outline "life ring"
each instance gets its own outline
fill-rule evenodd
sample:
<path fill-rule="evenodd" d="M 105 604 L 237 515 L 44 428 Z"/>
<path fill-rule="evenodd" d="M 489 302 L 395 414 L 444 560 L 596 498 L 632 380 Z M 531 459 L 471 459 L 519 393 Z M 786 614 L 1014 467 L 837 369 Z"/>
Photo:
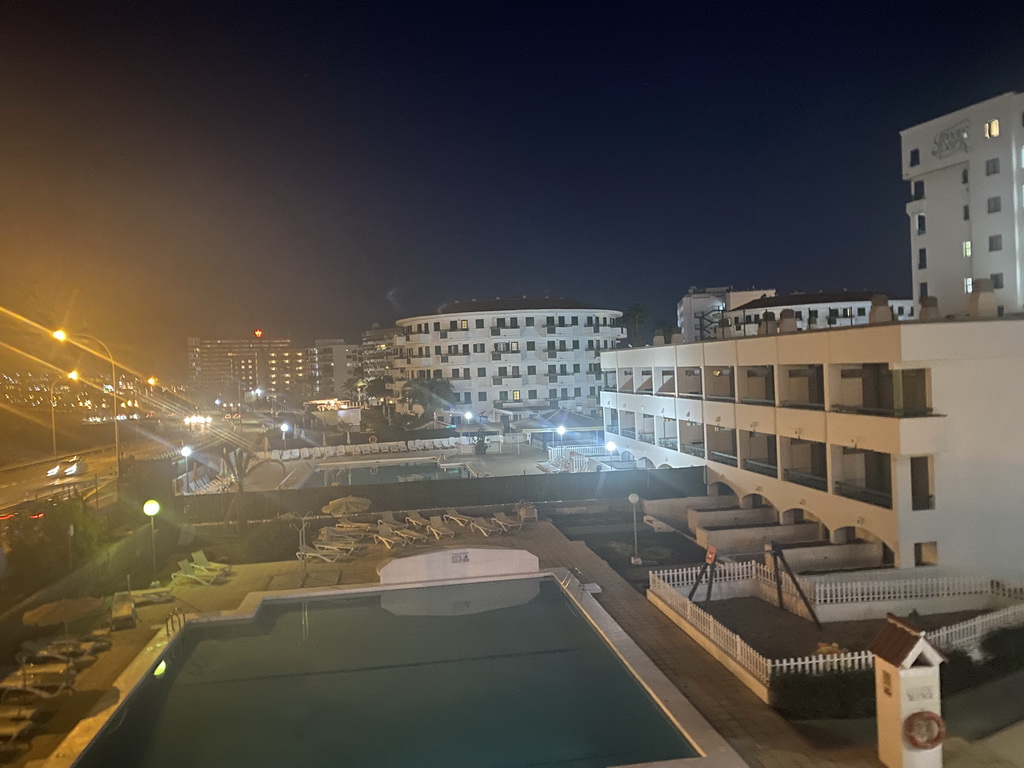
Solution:
<path fill-rule="evenodd" d="M 380 468 L 376 466 L 372 466 L 369 471 L 370 471 L 370 474 L 374 475 L 378 474 Z"/>
<path fill-rule="evenodd" d="M 370 435 L 368 439 L 369 443 L 375 443 L 379 440 L 378 439 L 376 435 Z"/>
<path fill-rule="evenodd" d="M 903 727 L 904 735 L 912 747 L 921 750 L 928 750 L 939 746 L 944 740 L 946 733 L 946 725 L 939 714 L 929 711 L 918 711 L 910 715 L 904 720 Z"/>

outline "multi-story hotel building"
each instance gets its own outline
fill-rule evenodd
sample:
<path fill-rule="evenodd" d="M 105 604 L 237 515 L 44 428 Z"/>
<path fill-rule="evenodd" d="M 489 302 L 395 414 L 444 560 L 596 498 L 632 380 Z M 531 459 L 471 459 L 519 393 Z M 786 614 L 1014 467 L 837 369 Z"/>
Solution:
<path fill-rule="evenodd" d="M 435 314 L 404 318 L 397 322 L 403 332 L 395 338 L 395 392 L 400 392 L 406 381 L 421 378 L 447 379 L 455 392 L 451 410 L 457 421 L 458 413 L 467 411 L 485 419 L 508 422 L 541 409 L 560 408 L 590 415 L 597 414 L 601 352 L 614 348 L 625 332 L 619 326 L 620 311 L 595 308 L 569 298 L 519 298 L 450 303 Z"/>
<path fill-rule="evenodd" d="M 725 311 L 731 310 L 756 299 L 772 297 L 776 295 L 775 289 L 737 291 L 731 287 L 714 287 L 701 290 L 693 285 L 677 304 L 677 323 L 684 343 L 712 339 Z"/>
<path fill-rule="evenodd" d="M 1021 311 L 1024 286 L 1022 271 L 1024 215 L 1024 93 L 1008 93 L 901 131 L 903 179 L 910 183 L 910 201 L 907 205 L 911 236 L 911 252 L 915 301 L 926 295 L 936 297 L 941 314 L 961 315 L 968 311 L 969 295 L 978 280 L 991 280 L 999 313 Z"/>
<path fill-rule="evenodd" d="M 392 374 L 392 360 L 394 352 L 393 346 L 395 337 L 403 332 L 403 328 L 391 327 L 382 328 L 377 323 L 372 328 L 362 332 L 358 363 L 365 379 L 379 379 Z"/>
<path fill-rule="evenodd" d="M 317 339 L 309 353 L 307 360 L 311 393 L 314 398 L 339 398 L 353 395 L 355 393 L 346 391 L 346 382 L 355 377 L 358 364 L 359 345 L 345 343 L 344 339 Z"/>
<path fill-rule="evenodd" d="M 189 381 L 192 398 L 198 403 L 209 405 L 217 399 L 230 403 L 243 403 L 256 389 L 268 395 L 280 395 L 293 392 L 301 397 L 301 390 L 307 383 L 306 350 L 294 348 L 290 339 L 269 338 L 261 331 L 256 331 L 251 339 L 232 340 L 188 338 Z"/>
<path fill-rule="evenodd" d="M 720 311 L 721 326 L 726 337 L 759 335 L 762 323 L 769 318 L 779 321 L 783 310 L 791 310 L 796 327 L 800 330 L 831 327 L 844 327 L 867 324 L 872 306 L 872 299 L 882 295 L 868 292 L 838 291 L 817 293 L 795 293 L 782 296 L 772 295 L 763 296 L 733 308 Z M 915 315 L 914 303 L 908 299 L 887 299 L 893 318 L 898 321 L 913 319 Z"/>
<path fill-rule="evenodd" d="M 1024 574 L 1019 546 L 1024 537 L 1020 482 L 1024 461 L 1016 447 L 1024 430 L 1024 401 L 1017 392 L 1024 375 L 1024 325 L 1021 318 L 994 318 L 898 322 L 604 352 L 601 359 L 606 379 L 602 397 L 607 441 L 645 467 L 706 466 L 708 484 L 730 489 L 749 505 L 760 502 L 775 509 L 779 540 L 785 542 L 786 524 L 802 521 L 820 522 L 834 544 L 852 541 L 880 542 L 880 560 L 902 567 L 931 564 L 1020 577 Z"/>

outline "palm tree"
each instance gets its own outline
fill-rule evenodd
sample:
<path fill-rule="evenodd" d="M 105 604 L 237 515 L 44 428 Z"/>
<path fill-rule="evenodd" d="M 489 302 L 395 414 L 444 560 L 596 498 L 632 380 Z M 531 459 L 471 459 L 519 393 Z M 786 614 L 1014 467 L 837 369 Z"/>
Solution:
<path fill-rule="evenodd" d="M 641 337 L 641 326 L 646 322 L 647 316 L 646 308 L 641 303 L 635 303 L 623 311 L 622 320 L 623 324 L 626 328 L 627 334 L 627 342 L 632 346 L 639 346 Z"/>
<path fill-rule="evenodd" d="M 419 405 L 425 413 L 441 409 L 451 404 L 454 399 L 454 391 L 449 380 L 438 378 L 413 379 L 407 382 L 403 389 L 403 395 L 413 403 Z"/>

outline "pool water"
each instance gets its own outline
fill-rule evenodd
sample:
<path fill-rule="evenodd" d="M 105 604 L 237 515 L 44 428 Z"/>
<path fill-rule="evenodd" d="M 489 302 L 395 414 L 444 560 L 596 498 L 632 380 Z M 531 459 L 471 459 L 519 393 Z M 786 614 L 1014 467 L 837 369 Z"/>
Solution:
<path fill-rule="evenodd" d="M 664 715 L 552 579 L 533 579 L 405 590 L 353 597 L 265 604 L 253 621 L 189 627 L 167 658 L 163 677 L 148 677 L 77 764 L 82 768 L 129 766 L 136 768 L 311 768 L 321 766 L 356 768 L 470 768 L 497 767 L 597 768 L 696 756 L 691 745 Z"/>
<path fill-rule="evenodd" d="M 303 485 L 305 487 L 319 487 L 337 485 L 356 485 L 403 482 L 443 479 L 463 479 L 471 476 L 463 465 L 441 466 L 435 461 L 421 462 L 383 463 L 378 465 L 371 462 L 338 466 L 318 466 Z"/>

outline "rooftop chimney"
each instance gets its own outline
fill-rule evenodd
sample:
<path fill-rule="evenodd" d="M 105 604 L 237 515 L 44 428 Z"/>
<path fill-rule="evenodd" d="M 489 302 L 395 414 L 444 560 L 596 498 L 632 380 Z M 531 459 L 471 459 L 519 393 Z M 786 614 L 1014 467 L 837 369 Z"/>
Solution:
<path fill-rule="evenodd" d="M 887 295 L 883 294 L 874 294 L 871 299 L 871 307 L 867 323 L 871 324 L 892 323 L 894 319 L 891 307 L 889 305 L 889 300 Z"/>
<path fill-rule="evenodd" d="M 797 332 L 799 330 L 797 324 L 794 310 L 788 308 L 781 311 L 778 326 L 778 331 L 780 334 Z"/>
<path fill-rule="evenodd" d="M 778 333 L 778 329 L 774 313 L 767 310 L 763 315 L 761 321 L 758 326 L 757 336 L 775 335 Z"/>
<path fill-rule="evenodd" d="M 923 321 L 938 320 L 942 318 L 938 308 L 938 301 L 936 296 L 923 296 L 920 300 L 920 307 L 918 316 L 919 320 Z"/>
<path fill-rule="evenodd" d="M 996 317 L 998 313 L 997 302 L 994 292 L 992 279 L 987 278 L 974 278 L 972 286 L 972 290 L 969 296 L 968 311 L 968 318 Z"/>

